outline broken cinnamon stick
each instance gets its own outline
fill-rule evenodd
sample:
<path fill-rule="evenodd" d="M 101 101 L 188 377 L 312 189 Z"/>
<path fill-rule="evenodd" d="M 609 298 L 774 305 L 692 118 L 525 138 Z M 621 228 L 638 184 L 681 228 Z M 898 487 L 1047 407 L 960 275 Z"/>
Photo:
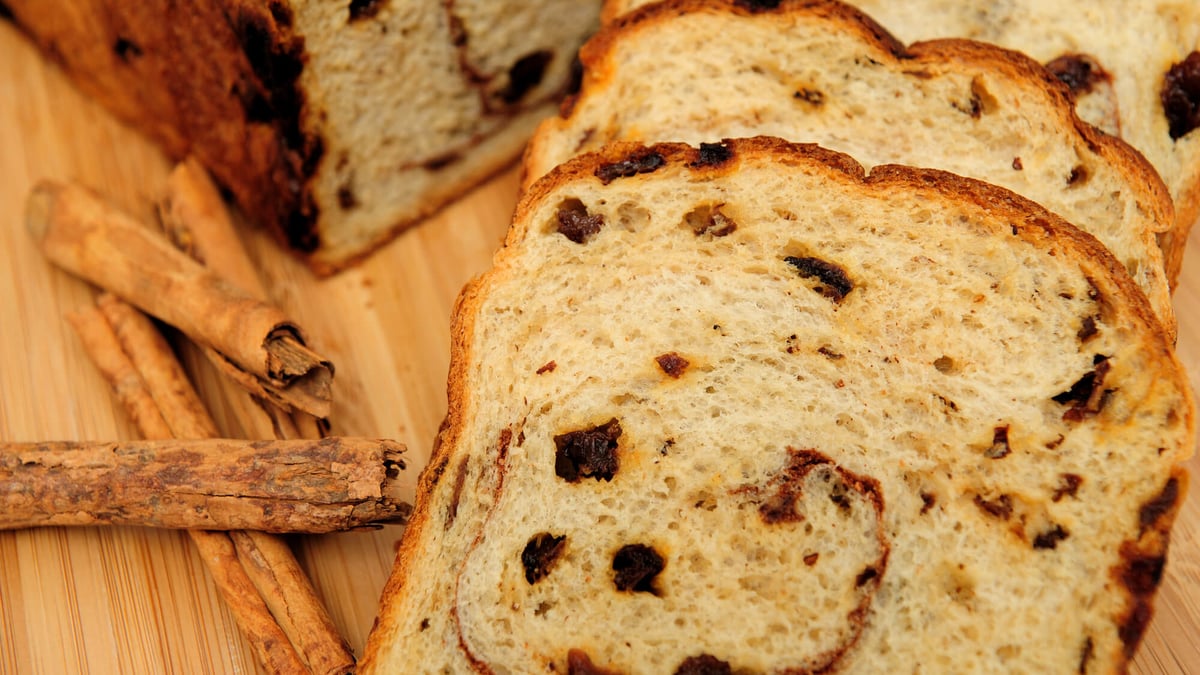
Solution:
<path fill-rule="evenodd" d="M 267 292 L 236 230 L 230 213 L 216 185 L 201 164 L 192 157 L 179 163 L 172 171 L 157 209 L 160 223 L 166 236 L 174 246 L 217 275 L 257 300 L 269 302 Z M 203 355 L 226 377 L 221 381 L 222 397 L 231 404 L 230 411 L 249 438 L 320 438 L 328 435 L 328 423 L 301 410 L 290 410 L 280 406 L 258 384 L 255 378 L 247 378 L 214 349 L 203 349 Z M 248 393 L 248 397 L 235 392 L 235 385 Z"/>
<path fill-rule="evenodd" d="M 289 409 L 298 408 L 321 418 L 329 416 L 333 364 L 306 346 L 301 330 L 273 306 L 253 298 L 173 247 L 167 240 L 81 186 L 43 181 L 30 193 L 26 215 L 27 226 L 44 253 L 56 265 L 107 290 L 178 329 L 198 344 L 216 350 L 227 360 L 229 375 L 243 379 L 243 385 L 260 387 L 262 395 Z"/>
<path fill-rule="evenodd" d="M 188 531 L 239 625 L 263 665 L 272 673 L 314 672 L 323 675 L 339 675 L 353 671 L 355 660 L 344 638 L 336 631 L 294 556 L 280 543 L 285 554 L 271 560 L 275 576 L 294 579 L 296 583 L 258 589 L 246 570 L 257 563 L 240 560 L 229 533 L 199 530 Z M 116 342 L 119 353 L 89 354 L 97 362 L 111 365 L 123 359 L 129 361 L 130 345 L 151 345 L 152 354 L 137 354 L 137 363 L 148 370 L 140 370 L 131 360 L 128 366 L 102 371 L 106 375 L 134 370 L 141 388 L 127 387 L 120 400 L 128 406 L 132 401 L 154 401 L 160 415 L 145 417 L 149 425 L 140 429 L 151 440 L 202 432 L 216 429 L 179 364 L 160 335 L 146 317 L 114 299 L 104 298 L 102 302 L 111 306 L 109 313 L 121 324 L 116 331 L 110 324 L 106 331 L 124 336 L 126 343 Z M 80 332 L 103 332 L 99 325 L 108 321 L 100 310 L 90 310 L 73 317 L 72 322 Z M 320 616 L 324 619 L 304 625 L 278 621 L 270 607 L 287 607 L 294 614 Z M 113 346 L 113 341 L 84 338 L 84 347 Z"/>
<path fill-rule="evenodd" d="M 178 529 L 249 529 L 266 532 L 326 533 L 403 520 L 409 509 L 400 497 L 399 478 L 404 467 L 403 446 L 392 441 L 334 437 L 316 441 L 251 441 L 227 440 L 0 443 L 0 529 L 69 525 L 128 525 Z"/>

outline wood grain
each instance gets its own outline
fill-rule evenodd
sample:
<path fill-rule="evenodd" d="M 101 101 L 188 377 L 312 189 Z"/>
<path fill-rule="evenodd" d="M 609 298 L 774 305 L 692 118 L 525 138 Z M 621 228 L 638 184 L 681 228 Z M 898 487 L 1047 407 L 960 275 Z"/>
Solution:
<path fill-rule="evenodd" d="M 132 439 L 138 436 L 85 356 L 63 315 L 90 302 L 94 289 L 51 268 L 37 251 L 22 225 L 23 198 L 38 179 L 78 180 L 134 213 L 148 217 L 172 166 L 164 155 L 80 94 L 7 23 L 0 26 L 0 441 Z M 518 175 L 512 168 L 429 221 L 408 232 L 359 267 L 327 280 L 318 280 L 259 231 L 244 227 L 245 243 L 276 303 L 307 330 L 312 345 L 337 364 L 332 421 L 334 434 L 392 438 L 407 444 L 412 465 L 423 464 L 444 411 L 450 312 L 456 294 L 467 279 L 486 268 L 501 241 L 513 207 Z M 197 556 L 182 533 L 127 528 L 0 531 L 0 673 L 123 672 L 251 673 L 260 671 Z M 402 529 L 393 525 L 376 531 L 292 538 L 291 542 L 342 633 L 360 653 Z M 1143 675 L 1200 673 L 1200 537 L 1200 500 L 1192 489 L 1179 517 L 1157 612 L 1132 671 Z M 1200 243 L 1192 242 L 1175 299 L 1180 325 L 1179 354 L 1196 386 L 1200 368 Z M 222 400 L 215 375 L 199 353 L 184 349 L 182 355 L 224 434 L 241 436 L 236 416 Z"/>

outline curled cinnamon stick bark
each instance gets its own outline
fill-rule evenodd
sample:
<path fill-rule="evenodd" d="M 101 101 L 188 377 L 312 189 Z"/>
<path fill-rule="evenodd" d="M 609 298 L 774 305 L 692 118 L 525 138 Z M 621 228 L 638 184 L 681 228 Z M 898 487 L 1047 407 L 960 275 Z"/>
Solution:
<path fill-rule="evenodd" d="M 228 440 L 0 443 L 0 529 L 70 525 L 129 525 L 179 529 L 249 529 L 267 532 L 325 533 L 403 520 L 409 508 L 400 497 L 404 447 L 392 441 L 334 437 L 315 441 L 250 441 Z"/>
<path fill-rule="evenodd" d="M 355 659 L 343 637 L 337 631 L 294 556 L 280 540 L 268 562 L 275 577 L 293 580 L 287 584 L 255 584 L 249 571 L 260 565 L 257 560 L 242 560 L 229 533 L 201 530 L 187 531 L 260 662 L 272 673 L 317 673 L 321 675 L 339 675 L 353 671 Z M 71 318 L 93 360 L 97 362 L 125 406 L 157 407 L 159 415 L 146 415 L 139 425 L 143 435 L 152 439 L 179 437 L 202 438 L 216 428 L 170 349 L 147 318 L 115 299 L 104 297 L 100 303 L 110 305 L 108 313 L 93 308 Z M 276 618 L 273 608 L 287 608 L 288 614 L 322 617 L 306 625 Z M 126 378 L 124 388 L 118 387 L 111 375 L 135 371 L 137 378 Z M 89 337 L 86 333 L 110 333 L 115 339 Z M 147 349 L 150 353 L 128 354 L 134 349 Z M 276 535 L 261 534 L 255 536 L 270 539 Z M 108 350 L 95 353 L 94 347 Z"/>
<path fill-rule="evenodd" d="M 229 374 L 243 379 L 244 386 L 257 386 L 265 396 L 288 408 L 298 408 L 321 418 L 329 416 L 333 365 L 305 345 L 301 331 L 276 308 L 248 295 L 173 247 L 167 240 L 80 186 L 43 181 L 34 188 L 27 204 L 26 225 L 46 256 L 56 265 L 107 290 L 182 331 L 198 344 L 215 350 L 228 361 Z"/>

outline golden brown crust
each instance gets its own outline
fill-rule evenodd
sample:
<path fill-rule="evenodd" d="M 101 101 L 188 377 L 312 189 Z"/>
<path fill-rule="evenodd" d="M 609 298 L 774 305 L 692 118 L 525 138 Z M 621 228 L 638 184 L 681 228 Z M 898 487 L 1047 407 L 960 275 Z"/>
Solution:
<path fill-rule="evenodd" d="M 741 0 L 666 0 L 640 7 L 620 17 L 613 17 L 579 52 L 584 69 L 583 92 L 611 79 L 613 65 L 606 61 L 615 41 L 625 38 L 629 30 L 652 30 L 654 25 L 681 14 L 696 12 L 725 13 L 740 16 L 775 14 L 782 16 L 802 13 L 845 24 L 845 28 L 882 51 L 890 53 L 916 76 L 924 65 L 944 67 L 948 64 L 966 63 L 1008 74 L 1014 82 L 1024 82 L 1045 92 L 1065 126 L 1074 130 L 1086 144 L 1108 162 L 1122 167 L 1131 177 L 1131 183 L 1143 188 L 1141 203 L 1154 221 L 1165 225 L 1176 223 L 1175 209 L 1167 187 L 1152 165 L 1135 149 L 1119 138 L 1104 133 L 1077 117 L 1069 88 L 1042 65 L 1022 53 L 986 43 L 962 39 L 946 39 L 917 42 L 907 47 L 866 14 L 837 0 L 784 0 L 772 8 L 751 9 Z M 1174 285 L 1181 263 L 1182 245 L 1165 244 L 1164 249 L 1168 275 Z M 1170 242 L 1186 241 L 1186 227 L 1177 226 L 1167 235 Z M 1196 189 L 1196 205 L 1193 210 L 1200 211 L 1200 188 Z M 1196 218 L 1181 218 L 1180 222 L 1189 224 Z"/>
<path fill-rule="evenodd" d="M 178 3 L 155 0 L 140 3 L 94 0 L 63 5 L 17 0 L 8 3 L 16 23 L 87 92 L 124 120 L 149 134 L 175 160 L 194 153 L 253 218 L 297 249 L 311 251 L 318 245 L 313 229 L 317 214 L 307 184 L 321 157 L 322 140 L 308 132 L 302 118 L 304 101 L 296 82 L 304 63 L 303 41 L 291 33 L 291 13 L 285 3 L 218 0 Z"/>
<path fill-rule="evenodd" d="M 1139 331 L 1150 358 L 1174 361 L 1168 338 L 1146 299 L 1119 263 L 1098 241 L 1040 206 L 1005 189 L 940 171 L 891 165 L 878 166 L 868 175 L 851 157 L 810 144 L 789 143 L 773 137 L 727 140 L 717 148 L 702 149 L 672 142 L 648 146 L 632 143 L 618 143 L 568 161 L 534 184 L 521 199 L 504 248 L 496 255 L 495 268 L 502 271 L 525 235 L 532 215 L 550 195 L 575 182 L 640 180 L 640 175 L 610 177 L 602 168 L 631 159 L 643 166 L 648 153 L 659 156 L 649 174 L 686 172 L 686 180 L 702 181 L 737 169 L 744 161 L 756 158 L 881 192 L 904 190 L 927 194 L 930 201 L 969 202 L 981 206 L 999 222 L 1008 222 L 1015 237 L 1076 261 L 1097 287 L 1097 292 L 1120 299 L 1129 319 L 1144 326 Z M 442 478 L 454 481 L 455 451 L 468 421 L 464 418 L 475 406 L 466 381 L 468 360 L 481 304 L 491 285 L 487 274 L 470 282 L 456 301 L 452 331 L 451 367 L 448 382 L 449 412 L 429 467 L 421 475 L 415 509 L 392 575 L 384 591 L 381 620 L 388 630 L 395 631 L 411 590 L 405 583 L 441 517 L 431 509 L 440 508 L 439 493 L 452 489 L 438 486 Z M 1143 519 L 1150 523 L 1138 541 L 1130 543 L 1130 560 L 1165 555 L 1168 531 L 1180 500 L 1176 498 L 1143 508 Z M 1134 580 L 1124 585 L 1128 599 L 1128 633 L 1132 638 L 1149 615 L 1153 589 Z M 375 663 L 385 645 L 398 636 L 378 629 L 370 637 L 364 663 Z M 1195 428 L 1191 400 L 1181 413 L 1189 438 Z M 1178 374 L 1177 389 L 1187 393 L 1187 385 Z M 488 457 L 463 457 L 467 461 L 488 461 Z M 1175 469 L 1176 481 L 1184 481 L 1182 469 Z M 449 604 L 440 611 L 451 612 Z"/>

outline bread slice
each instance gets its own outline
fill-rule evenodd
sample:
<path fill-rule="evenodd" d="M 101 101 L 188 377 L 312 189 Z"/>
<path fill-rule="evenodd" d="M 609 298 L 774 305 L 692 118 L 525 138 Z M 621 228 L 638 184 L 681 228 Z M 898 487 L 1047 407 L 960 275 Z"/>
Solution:
<path fill-rule="evenodd" d="M 447 420 L 428 468 L 362 664 L 363 672 L 445 673 L 1014 672 L 1120 673 L 1149 619 L 1195 429 L 1192 396 L 1159 322 L 1120 264 L 1096 241 L 1044 209 L 1001 188 L 938 171 L 879 165 L 868 176 L 849 156 L 759 137 L 699 147 L 617 145 L 560 166 L 525 195 L 493 269 L 464 289 L 455 311 Z"/>
<path fill-rule="evenodd" d="M 599 33 L 580 52 L 585 70 L 582 90 L 563 116 L 542 123 L 526 154 L 527 181 L 535 179 L 575 153 L 594 149 L 611 140 L 700 142 L 760 134 L 819 144 L 848 153 L 864 164 L 899 163 L 943 169 L 1000 185 L 1029 197 L 1097 237 L 1114 252 L 1138 282 L 1173 336 L 1175 325 L 1168 283 L 1156 235 L 1170 229 L 1174 221 L 1168 193 L 1153 169 L 1131 148 L 1083 123 L 1074 115 L 1067 89 L 1039 65 L 1013 52 L 970 41 L 939 41 L 903 47 L 867 17 L 840 2 L 785 1 L 766 9 L 733 0 L 679 0 L 647 7 Z"/>
<path fill-rule="evenodd" d="M 1160 237 L 1172 288 L 1177 281 L 1190 228 L 1200 219 L 1200 115 L 1200 3 L 1190 1 L 1147 3 L 1131 0 L 1079 3 L 1066 0 L 856 0 L 852 2 L 905 41 L 960 37 L 989 42 L 1026 53 L 1051 68 L 1074 92 L 1080 117 L 1110 133 L 1118 135 L 1142 152 L 1163 178 L 1175 201 L 1176 225 Z M 606 0 L 603 19 L 610 22 L 654 0 Z M 746 5 L 770 5 L 766 2 L 742 2 Z"/>
<path fill-rule="evenodd" d="M 326 274 L 347 265 L 517 158 L 538 120 L 552 113 L 570 78 L 578 45 L 596 28 L 600 0 L 460 1 L 420 0 L 329 2 L 314 0 L 205 0 L 198 2 L 75 0 L 67 4 L 24 0 L 4 0 L 13 20 L 88 91 L 121 117 L 156 139 L 174 158 L 194 153 L 232 194 L 254 222 L 271 228 L 318 271 Z"/>

